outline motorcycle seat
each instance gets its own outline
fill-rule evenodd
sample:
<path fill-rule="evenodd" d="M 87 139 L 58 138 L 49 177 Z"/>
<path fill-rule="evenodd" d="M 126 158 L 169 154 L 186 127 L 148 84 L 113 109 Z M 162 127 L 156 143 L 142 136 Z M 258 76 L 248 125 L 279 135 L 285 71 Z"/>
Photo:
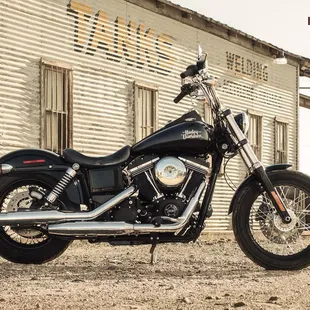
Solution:
<path fill-rule="evenodd" d="M 127 145 L 122 148 L 116 152 L 110 155 L 103 157 L 92 157 L 86 156 L 70 148 L 65 149 L 63 152 L 63 157 L 65 161 L 71 164 L 78 163 L 81 167 L 92 168 L 100 168 L 98 167 L 117 165 L 125 162 L 129 159 L 131 152 L 131 147 Z"/>

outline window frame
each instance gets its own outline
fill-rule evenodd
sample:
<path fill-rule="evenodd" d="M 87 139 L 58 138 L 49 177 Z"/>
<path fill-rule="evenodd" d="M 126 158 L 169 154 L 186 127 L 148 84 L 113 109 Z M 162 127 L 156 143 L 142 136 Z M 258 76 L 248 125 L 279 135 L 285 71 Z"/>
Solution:
<path fill-rule="evenodd" d="M 63 82 L 68 86 L 63 88 L 65 92 L 63 96 L 64 98 L 67 97 L 67 115 L 68 119 L 67 130 L 68 145 L 65 147 L 73 147 L 73 73 L 72 66 L 66 63 L 59 62 L 42 58 L 40 62 L 40 92 L 41 90 L 40 99 L 40 104 L 41 112 L 40 110 L 41 123 L 40 148 L 47 149 L 46 142 L 46 111 L 45 84 L 46 73 L 47 69 L 52 69 L 56 68 L 56 72 L 59 70 L 66 70 L 67 80 Z"/>
<path fill-rule="evenodd" d="M 288 163 L 289 157 L 289 122 L 287 119 L 276 116 L 274 119 L 274 132 L 275 136 L 274 143 L 274 163 L 277 164 Z M 287 135 L 283 138 L 284 146 L 284 151 L 280 150 L 277 149 L 278 143 L 278 126 L 279 124 L 284 125 L 286 130 L 285 131 L 285 135 Z M 282 162 L 277 162 L 277 157 L 278 151 L 283 152 L 284 152 L 284 161 Z"/>
<path fill-rule="evenodd" d="M 141 140 L 145 138 L 146 137 L 138 137 L 138 132 L 140 132 L 141 128 L 138 121 L 138 116 L 140 112 L 139 110 L 138 101 L 138 89 L 145 89 L 154 92 L 154 99 L 155 103 L 153 106 L 153 121 L 154 125 L 153 132 L 157 131 L 159 127 L 158 113 L 159 107 L 158 96 L 159 98 L 159 90 L 158 86 L 152 85 L 137 81 L 134 81 L 133 84 L 133 124 L 134 130 L 133 134 L 134 138 L 134 143 L 136 143 Z"/>
<path fill-rule="evenodd" d="M 258 134 L 259 146 L 258 144 L 259 150 L 259 154 L 257 154 L 255 153 L 260 162 L 264 161 L 263 160 L 263 117 L 264 117 L 263 113 L 260 112 L 255 110 L 249 109 L 247 111 L 249 117 L 250 125 L 251 123 L 251 116 L 257 118 L 258 121 L 259 119 L 259 123 L 258 123 L 260 126 Z M 251 130 L 251 126 L 248 131 L 247 136 L 248 140 L 250 145 L 254 152 L 255 152 L 255 147 L 254 149 L 253 145 L 249 139 L 249 131 Z"/>

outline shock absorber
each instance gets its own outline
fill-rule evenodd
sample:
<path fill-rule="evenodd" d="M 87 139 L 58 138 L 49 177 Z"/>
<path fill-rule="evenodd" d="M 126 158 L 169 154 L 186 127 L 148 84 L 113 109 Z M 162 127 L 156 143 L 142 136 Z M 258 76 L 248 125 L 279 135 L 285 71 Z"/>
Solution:
<path fill-rule="evenodd" d="M 70 183 L 77 173 L 77 170 L 79 170 L 79 164 L 75 164 L 77 163 L 73 164 L 72 168 L 68 168 L 65 173 L 65 174 L 60 180 L 57 184 L 49 194 L 46 199 L 49 203 L 54 203 L 59 197 Z"/>

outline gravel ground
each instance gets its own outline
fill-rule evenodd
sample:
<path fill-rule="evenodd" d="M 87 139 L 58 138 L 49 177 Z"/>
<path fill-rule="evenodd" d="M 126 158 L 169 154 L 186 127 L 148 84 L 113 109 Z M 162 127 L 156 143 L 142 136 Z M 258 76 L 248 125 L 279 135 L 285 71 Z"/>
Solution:
<path fill-rule="evenodd" d="M 0 309 L 104 309 L 126 310 L 135 309 L 139 310 L 156 309 L 196 309 L 310 309 L 310 269 L 294 272 L 265 271 L 246 258 L 231 237 L 212 238 L 208 236 L 194 244 L 158 245 L 158 262 L 154 266 L 150 264 L 150 246 L 114 247 L 103 244 L 89 244 L 84 241 L 76 241 L 59 259 L 44 265 L 24 265 L 12 264 L 0 258 L 1 278 Z"/>

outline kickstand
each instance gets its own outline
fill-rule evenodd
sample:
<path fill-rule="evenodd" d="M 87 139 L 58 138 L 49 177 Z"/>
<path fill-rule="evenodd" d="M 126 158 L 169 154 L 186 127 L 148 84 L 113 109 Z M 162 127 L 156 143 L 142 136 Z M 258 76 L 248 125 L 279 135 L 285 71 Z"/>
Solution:
<path fill-rule="evenodd" d="M 151 265 L 155 265 L 157 261 L 157 257 L 156 244 L 152 244 L 150 251 L 151 255 Z"/>

